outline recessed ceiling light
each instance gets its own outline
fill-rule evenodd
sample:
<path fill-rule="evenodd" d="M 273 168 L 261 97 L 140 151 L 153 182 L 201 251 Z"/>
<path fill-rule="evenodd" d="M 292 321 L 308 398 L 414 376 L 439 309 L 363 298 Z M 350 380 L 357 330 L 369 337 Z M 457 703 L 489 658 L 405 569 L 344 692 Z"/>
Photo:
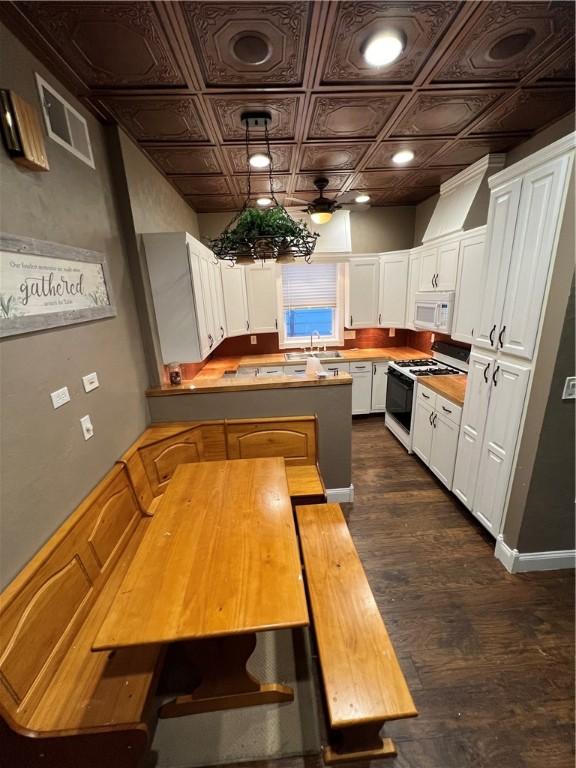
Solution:
<path fill-rule="evenodd" d="M 406 164 L 410 162 L 414 159 L 414 153 L 410 150 L 403 150 L 396 153 L 392 158 L 394 163 L 398 165 L 402 165 Z"/>
<path fill-rule="evenodd" d="M 404 43 L 401 37 L 398 33 L 390 31 L 379 34 L 370 39 L 363 50 L 363 55 L 365 60 L 370 66 L 381 67 L 391 63 L 399 57 L 404 48 Z"/>
<path fill-rule="evenodd" d="M 370 198 L 370 196 L 366 194 L 361 194 L 356 197 L 355 198 L 355 202 L 361 204 L 369 202 Z"/>
<path fill-rule="evenodd" d="M 269 156 L 265 154 L 261 153 L 256 153 L 251 155 L 249 159 L 250 165 L 255 168 L 264 168 L 269 166 L 271 161 Z"/>
<path fill-rule="evenodd" d="M 321 212 L 315 212 L 311 213 L 311 219 L 313 223 L 317 224 L 321 224 L 328 223 L 332 218 L 333 214 L 329 212 L 323 211 L 325 212 L 319 211 Z"/>
<path fill-rule="evenodd" d="M 256 200 L 257 205 L 261 207 L 266 207 L 270 206 L 273 202 L 271 198 L 267 197 L 261 197 Z"/>

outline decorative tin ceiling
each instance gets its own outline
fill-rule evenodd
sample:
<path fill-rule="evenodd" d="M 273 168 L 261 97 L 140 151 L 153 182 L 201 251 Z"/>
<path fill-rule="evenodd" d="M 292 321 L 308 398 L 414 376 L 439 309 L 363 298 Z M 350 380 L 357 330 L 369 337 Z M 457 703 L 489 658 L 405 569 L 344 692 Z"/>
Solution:
<path fill-rule="evenodd" d="M 102 120 L 120 123 L 197 211 L 231 210 L 241 205 L 246 185 L 246 162 L 240 114 L 246 110 L 268 110 L 272 116 L 270 131 L 278 196 L 316 197 L 312 181 L 320 172 L 329 179 L 328 189 L 349 201 L 357 191 L 367 191 L 376 205 L 413 204 L 427 197 L 445 180 L 489 152 L 503 152 L 574 108 L 574 2 L 442 2 L 435 0 L 277 2 L 237 0 L 230 2 L 1 2 L 0 16 Z M 381 30 L 393 28 L 405 42 L 402 56 L 385 68 L 370 68 L 361 54 L 366 41 Z M 414 161 L 401 169 L 391 159 L 399 149 L 412 149 Z M 255 182 L 256 192 L 266 192 L 266 175 Z"/>

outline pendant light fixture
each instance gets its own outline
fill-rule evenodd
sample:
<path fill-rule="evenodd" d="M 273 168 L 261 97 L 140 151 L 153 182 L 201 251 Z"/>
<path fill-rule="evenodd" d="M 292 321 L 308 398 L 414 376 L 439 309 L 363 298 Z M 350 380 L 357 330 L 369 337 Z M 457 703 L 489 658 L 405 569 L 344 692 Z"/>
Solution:
<path fill-rule="evenodd" d="M 242 114 L 241 120 L 245 130 L 247 177 L 247 195 L 241 210 L 234 216 L 220 236 L 210 241 L 210 247 L 218 259 L 234 263 L 251 264 L 257 261 L 266 261 L 291 262 L 300 257 L 309 262 L 315 247 L 318 235 L 309 231 L 305 223 L 295 221 L 278 201 L 275 196 L 273 185 L 273 167 L 269 136 L 269 127 L 272 116 L 267 112 L 248 112 Z M 255 208 L 252 200 L 251 177 L 254 157 L 265 157 L 269 160 L 268 167 L 269 194 L 257 198 Z M 250 153 L 250 129 L 264 130 L 266 153 Z"/>

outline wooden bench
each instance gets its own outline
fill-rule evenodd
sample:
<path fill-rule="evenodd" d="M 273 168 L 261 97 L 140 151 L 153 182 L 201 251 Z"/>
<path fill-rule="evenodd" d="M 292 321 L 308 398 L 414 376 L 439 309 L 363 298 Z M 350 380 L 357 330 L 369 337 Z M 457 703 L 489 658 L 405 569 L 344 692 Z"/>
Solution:
<path fill-rule="evenodd" d="M 141 512 L 125 468 L 118 464 L 111 470 L 0 596 L 0 751 L 6 768 L 136 768 L 149 742 L 148 708 L 161 658 L 161 650 L 155 646 L 113 653 L 91 651 L 92 643 L 149 521 Z"/>
<path fill-rule="evenodd" d="M 313 416 L 273 419 L 250 419 L 156 424 L 149 427 L 121 458 L 119 463 L 126 467 L 143 512 L 148 515 L 153 513 L 171 477 L 179 464 L 222 459 L 284 457 L 290 494 L 293 505 L 325 502 L 325 489 L 317 464 L 317 420 Z"/>
<path fill-rule="evenodd" d="M 329 723 L 329 744 L 323 750 L 324 762 L 329 765 L 349 761 L 393 756 L 397 753 L 391 738 L 381 738 L 380 733 L 385 722 L 418 715 L 412 698 L 339 505 L 335 504 L 299 506 L 296 511 L 310 605 L 317 643 Z"/>

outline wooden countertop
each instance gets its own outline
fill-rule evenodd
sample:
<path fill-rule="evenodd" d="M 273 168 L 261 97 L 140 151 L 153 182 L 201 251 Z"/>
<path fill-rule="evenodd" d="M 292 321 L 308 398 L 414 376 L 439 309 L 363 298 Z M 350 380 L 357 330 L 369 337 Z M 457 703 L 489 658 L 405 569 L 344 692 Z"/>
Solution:
<path fill-rule="evenodd" d="M 467 383 L 467 375 L 448 375 L 444 376 L 434 376 L 418 377 L 418 383 L 423 385 L 461 407 L 463 406 L 464 402 Z"/>

